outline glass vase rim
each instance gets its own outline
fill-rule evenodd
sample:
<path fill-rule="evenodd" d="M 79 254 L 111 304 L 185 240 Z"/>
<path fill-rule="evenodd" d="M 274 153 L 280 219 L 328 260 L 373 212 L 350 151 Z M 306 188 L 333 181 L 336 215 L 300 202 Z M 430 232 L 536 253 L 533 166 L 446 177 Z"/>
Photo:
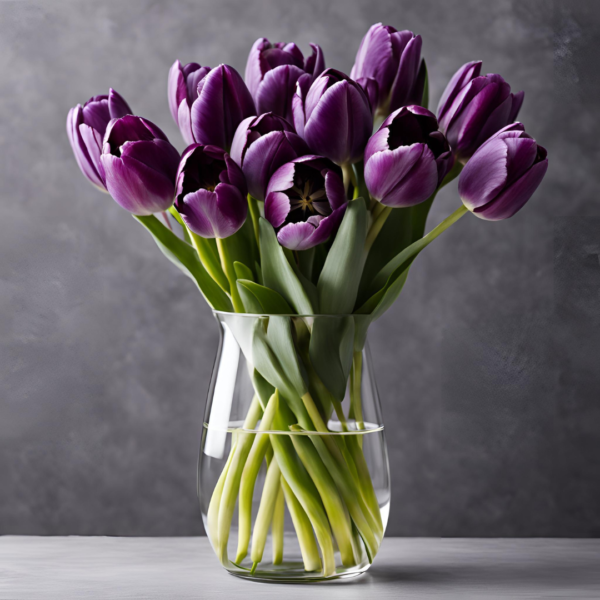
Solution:
<path fill-rule="evenodd" d="M 319 313 L 307 314 L 285 313 L 241 313 L 230 311 L 226 311 L 211 309 L 214 316 L 220 315 L 227 316 L 231 315 L 241 317 L 253 318 L 278 317 L 312 318 L 332 318 L 341 319 L 350 317 L 355 318 L 369 318 L 373 315 L 367 314 L 348 313 L 340 314 L 333 314 Z"/>

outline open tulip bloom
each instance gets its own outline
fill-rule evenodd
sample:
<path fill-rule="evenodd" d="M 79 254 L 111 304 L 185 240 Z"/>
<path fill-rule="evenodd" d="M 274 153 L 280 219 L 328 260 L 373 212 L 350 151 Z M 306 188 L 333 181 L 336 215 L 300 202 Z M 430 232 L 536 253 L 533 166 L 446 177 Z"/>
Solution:
<path fill-rule="evenodd" d="M 322 51 L 316 44 L 307 58 L 294 43 L 272 43 L 261 37 L 250 50 L 244 81 L 234 67 L 174 63 L 168 75 L 168 106 L 187 146 L 181 155 L 157 126 L 132 112 L 127 102 L 113 90 L 69 111 L 66 130 L 79 168 L 94 186 L 107 192 L 151 234 L 162 252 L 194 281 L 213 311 L 262 315 L 253 331 L 244 330 L 246 359 L 252 367 L 257 400 L 245 426 L 253 429 L 262 414 L 261 429 L 318 432 L 292 444 L 276 444 L 269 435 L 241 438 L 225 465 L 209 506 L 207 531 L 222 564 L 253 572 L 261 563 L 267 531 L 283 532 L 283 510 L 272 510 L 276 496 L 289 507 L 306 570 L 334 577 L 338 552 L 344 568 L 375 558 L 385 528 L 361 445 L 328 437 L 332 414 L 343 432 L 363 430 L 360 370 L 367 325 L 382 315 L 400 295 L 413 261 L 426 246 L 469 211 L 483 220 L 507 219 L 523 208 L 541 183 L 548 166 L 547 154 L 516 120 L 524 93 L 513 94 L 500 74 L 480 76 L 481 62 L 469 62 L 457 71 L 443 93 L 436 116 L 427 109 L 428 84 L 420 36 L 377 23 L 360 43 L 351 76 L 326 66 Z M 438 190 L 457 177 L 461 203 L 451 215 L 426 233 L 426 219 Z M 265 484 L 259 514 L 252 530 L 251 497 L 259 469 L 266 456 L 276 472 Z M 361 327 L 326 326 L 310 315 L 361 316 Z M 228 555 L 227 540 L 238 500 L 240 529 L 236 556 Z M 294 314 L 309 318 L 305 328 L 295 328 Z M 348 389 L 350 412 L 341 406 Z"/>

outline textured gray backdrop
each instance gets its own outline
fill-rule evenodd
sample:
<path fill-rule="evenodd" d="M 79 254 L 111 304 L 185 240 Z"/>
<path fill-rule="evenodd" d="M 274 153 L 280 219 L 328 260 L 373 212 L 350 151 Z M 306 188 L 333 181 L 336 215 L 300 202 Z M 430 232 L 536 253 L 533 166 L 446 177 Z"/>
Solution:
<path fill-rule="evenodd" d="M 600 534 L 600 243 L 599 93 L 600 3 L 506 0 L 202 1 L 95 1 L 79 2 L 0 2 L 0 533 L 29 534 L 186 535 L 202 533 L 195 493 L 195 472 L 205 395 L 217 342 L 217 325 L 193 285 L 161 256 L 148 234 L 108 197 L 95 191 L 79 173 L 66 138 L 64 122 L 69 107 L 114 87 L 126 97 L 136 112 L 158 123 L 181 150 L 182 141 L 170 117 L 166 99 L 166 75 L 174 59 L 212 65 L 225 61 L 243 71 L 248 50 L 256 37 L 322 44 L 328 65 L 349 70 L 361 37 L 371 23 L 380 21 L 421 33 L 430 73 L 433 104 L 456 68 L 468 60 L 483 59 L 485 72 L 499 72 L 526 97 L 521 117 L 530 133 L 549 149 L 551 169 L 533 201 L 511 221 L 488 224 L 468 215 L 419 257 L 400 301 L 373 328 L 371 342 L 384 409 L 393 475 L 392 534 L 440 536 L 595 536 Z M 454 185 L 438 197 L 430 222 L 436 223 L 458 205 Z"/>

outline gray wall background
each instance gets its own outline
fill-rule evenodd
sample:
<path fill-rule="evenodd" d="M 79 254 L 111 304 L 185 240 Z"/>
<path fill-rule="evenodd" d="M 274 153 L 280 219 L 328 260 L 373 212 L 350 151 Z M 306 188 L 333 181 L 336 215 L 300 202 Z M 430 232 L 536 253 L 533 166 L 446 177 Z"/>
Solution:
<path fill-rule="evenodd" d="M 67 140 L 64 123 L 68 108 L 112 86 L 126 97 L 135 111 L 160 124 L 180 150 L 184 146 L 167 110 L 166 75 L 175 58 L 211 65 L 226 61 L 243 71 L 248 50 L 256 37 L 322 44 L 328 65 L 349 71 L 360 39 L 371 23 L 380 21 L 421 33 L 430 72 L 433 106 L 454 69 L 470 59 L 483 59 L 485 72 L 501 72 L 516 90 L 527 90 L 521 121 L 550 152 L 550 172 L 532 202 L 510 222 L 486 223 L 468 215 L 419 257 L 400 301 L 373 328 L 371 340 L 388 434 L 393 481 L 390 534 L 438 536 L 600 536 L 600 243 L 599 94 L 600 6 L 596 1 L 480 0 L 170 1 L 133 0 L 93 2 L 0 2 L 0 534 L 192 535 L 203 532 L 195 493 L 195 471 L 205 397 L 217 342 L 217 325 L 193 285 L 161 256 L 148 235 L 108 197 L 95 191 L 79 173 Z M 454 185 L 436 200 L 430 223 L 436 223 L 458 205 Z"/>

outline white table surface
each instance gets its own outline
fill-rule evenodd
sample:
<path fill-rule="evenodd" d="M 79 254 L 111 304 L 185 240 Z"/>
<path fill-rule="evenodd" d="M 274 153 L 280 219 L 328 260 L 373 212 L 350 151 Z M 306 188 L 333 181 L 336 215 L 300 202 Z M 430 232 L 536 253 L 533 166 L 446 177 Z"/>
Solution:
<path fill-rule="evenodd" d="M 373 566 L 367 574 L 349 581 L 304 585 L 262 584 L 245 581 L 227 574 L 218 563 L 206 538 L 141 538 L 0 536 L 0 600 L 77 599 L 155 599 L 166 600 L 193 599 L 294 600 L 299 598 L 317 600 L 456 598 L 461 600 L 506 598 L 533 599 L 600 599 L 600 540 L 534 539 L 420 539 L 390 538 L 385 540 Z"/>

